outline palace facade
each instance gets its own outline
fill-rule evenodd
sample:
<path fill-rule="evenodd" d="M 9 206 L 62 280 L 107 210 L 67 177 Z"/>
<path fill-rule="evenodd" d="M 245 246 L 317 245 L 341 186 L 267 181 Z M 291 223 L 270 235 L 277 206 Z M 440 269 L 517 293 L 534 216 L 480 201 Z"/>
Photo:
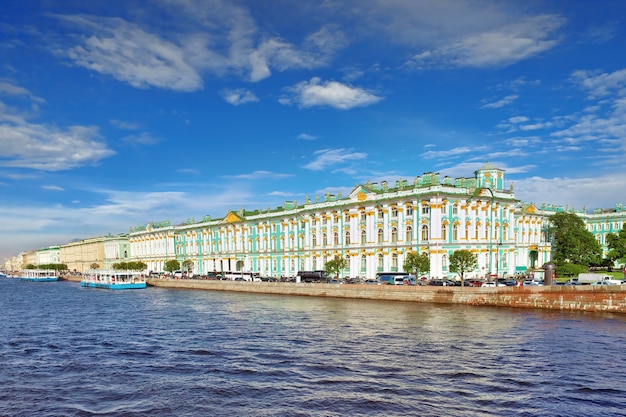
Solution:
<path fill-rule="evenodd" d="M 300 204 L 290 201 L 274 209 L 250 211 L 242 210 L 229 212 L 223 218 L 213 219 L 208 216 L 200 221 L 173 226 L 167 222 L 159 224 L 152 223 L 132 229 L 129 235 L 131 258 L 147 263 L 150 271 L 163 271 L 166 260 L 191 261 L 195 274 L 249 271 L 268 276 L 295 276 L 299 270 L 322 270 L 326 262 L 337 255 L 345 258 L 349 264 L 341 276 L 371 278 L 381 271 L 402 271 L 405 257 L 411 251 L 427 254 L 431 260 L 430 277 L 455 277 L 449 268 L 449 257 L 455 250 L 468 249 L 478 256 L 478 268 L 469 276 L 512 275 L 538 268 L 550 260 L 551 246 L 547 232 L 547 218 L 551 213 L 515 199 L 512 187 L 505 188 L 504 171 L 488 164 L 476 172 L 473 178 L 442 178 L 436 173 L 427 173 L 417 177 L 410 183 L 406 180 L 397 181 L 393 186 L 385 182 L 357 185 L 348 196 L 330 195 Z"/>
<path fill-rule="evenodd" d="M 606 237 L 626 227 L 626 209 L 620 203 L 613 209 L 597 209 L 590 213 L 565 207 L 524 203 L 515 198 L 512 186 L 506 187 L 504 171 L 487 163 L 470 178 L 440 178 L 439 173 L 426 173 L 410 181 L 402 180 L 391 185 L 386 182 L 359 184 L 346 196 L 328 194 L 302 203 L 289 201 L 274 209 L 230 211 L 222 218 L 206 217 L 199 221 L 190 220 L 175 226 L 169 222 L 151 223 L 133 228 L 129 234 L 109 235 L 26 252 L 5 261 L 5 270 L 16 271 L 29 264 L 65 263 L 71 271 L 86 272 L 94 265 L 107 269 L 119 261 L 144 261 L 150 271 L 162 272 L 168 259 L 191 263 L 193 274 L 232 272 L 254 272 L 269 276 L 293 276 L 302 270 L 321 270 L 336 254 L 349 261 L 342 277 L 374 278 L 377 272 L 402 271 L 405 257 L 411 251 L 427 254 L 430 260 L 430 278 L 453 278 L 448 259 L 455 250 L 468 249 L 477 255 L 478 267 L 468 277 L 507 276 L 539 269 L 550 260 L 552 243 L 548 233 L 549 217 L 557 212 L 572 212 L 580 216 L 607 254 Z"/>

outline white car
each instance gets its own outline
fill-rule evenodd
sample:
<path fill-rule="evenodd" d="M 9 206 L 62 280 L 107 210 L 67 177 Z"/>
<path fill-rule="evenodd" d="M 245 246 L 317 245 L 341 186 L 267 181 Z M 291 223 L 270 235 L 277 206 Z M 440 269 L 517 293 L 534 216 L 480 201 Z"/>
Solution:
<path fill-rule="evenodd" d="M 484 282 L 481 287 L 506 287 L 506 284 L 499 282 Z"/>
<path fill-rule="evenodd" d="M 612 280 L 605 280 L 601 281 L 597 281 L 592 283 L 591 285 L 601 285 L 608 286 L 621 285 L 619 284 L 618 284 Z"/>

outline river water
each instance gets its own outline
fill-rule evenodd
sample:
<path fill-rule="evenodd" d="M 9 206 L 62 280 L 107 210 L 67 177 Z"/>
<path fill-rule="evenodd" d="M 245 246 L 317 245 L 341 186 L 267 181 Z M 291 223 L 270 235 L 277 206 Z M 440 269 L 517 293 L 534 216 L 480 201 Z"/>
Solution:
<path fill-rule="evenodd" d="M 32 283 L 0 278 L 0 416 L 622 416 L 626 416 L 626 368 L 623 364 L 626 342 L 626 317 L 618 315 L 542 311 L 248 294 L 222 292 L 161 289 L 114 291 L 82 288 L 75 282 Z"/>

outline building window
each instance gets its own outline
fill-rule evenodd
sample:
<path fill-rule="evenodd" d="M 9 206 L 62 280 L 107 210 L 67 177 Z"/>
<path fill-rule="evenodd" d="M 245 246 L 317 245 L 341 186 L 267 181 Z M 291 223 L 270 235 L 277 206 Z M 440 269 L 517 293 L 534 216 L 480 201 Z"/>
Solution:
<path fill-rule="evenodd" d="M 442 205 L 442 214 L 447 214 L 448 208 L 448 204 L 444 202 Z"/>
<path fill-rule="evenodd" d="M 459 237 L 458 236 L 458 226 L 456 223 L 453 227 L 453 241 L 458 241 Z"/>
<path fill-rule="evenodd" d="M 421 240 L 424 241 L 428 241 L 429 239 L 429 229 L 427 225 L 423 225 L 421 229 Z"/>
<path fill-rule="evenodd" d="M 322 246 L 324 247 L 328 246 L 327 234 L 325 233 L 323 233 L 322 236 Z"/>
<path fill-rule="evenodd" d="M 366 214 L 365 212 L 361 212 L 360 219 L 361 217 L 361 222 L 365 222 L 366 220 Z"/>
<path fill-rule="evenodd" d="M 406 232 L 405 241 L 407 242 L 411 242 L 413 238 L 413 234 L 411 225 L 406 227 Z"/>
<path fill-rule="evenodd" d="M 396 243 L 398 239 L 397 227 L 393 227 L 391 230 L 391 239 L 392 243 Z"/>
<path fill-rule="evenodd" d="M 391 217 L 396 218 L 397 218 L 398 214 L 398 209 L 394 206 L 393 208 L 392 206 L 391 213 Z"/>
<path fill-rule="evenodd" d="M 383 219 L 383 213 L 382 209 L 379 209 L 378 212 L 378 219 L 381 220 Z"/>
<path fill-rule="evenodd" d="M 422 205 L 422 207 L 421 211 L 422 215 L 426 215 L 430 213 L 430 207 L 427 205 Z"/>
<path fill-rule="evenodd" d="M 367 263 L 366 260 L 366 256 L 364 255 L 362 255 L 360 261 L 360 269 L 361 273 L 365 273 L 366 271 L 366 267 Z"/>
<path fill-rule="evenodd" d="M 339 246 L 339 236 L 337 232 L 335 232 L 334 235 L 334 244 L 335 246 Z"/>
<path fill-rule="evenodd" d="M 314 255 L 312 258 L 312 268 L 313 270 L 317 270 L 318 269 L 317 266 L 317 259 Z"/>
<path fill-rule="evenodd" d="M 317 246 L 317 240 L 316 235 L 314 232 L 311 236 L 312 245 L 313 247 Z"/>
<path fill-rule="evenodd" d="M 361 232 L 361 244 L 364 245 L 365 245 L 367 241 L 366 236 L 366 232 L 367 231 L 363 230 Z"/>
<path fill-rule="evenodd" d="M 452 209 L 452 213 L 453 215 L 457 215 L 458 213 L 458 206 L 457 204 L 453 204 Z"/>
<path fill-rule="evenodd" d="M 393 271 L 397 271 L 398 267 L 398 256 L 395 252 L 394 254 L 393 252 L 391 262 L 392 260 L 392 266 L 391 266 Z"/>
<path fill-rule="evenodd" d="M 382 229 L 378 229 L 377 238 L 377 243 L 382 244 L 383 242 L 383 229 L 381 228 Z"/>
<path fill-rule="evenodd" d="M 443 241 L 447 241 L 447 226 L 449 226 L 445 223 L 442 223 L 441 228 L 441 233 L 442 239 Z"/>
<path fill-rule="evenodd" d="M 379 271 L 383 271 L 384 267 L 384 258 L 382 254 L 379 254 L 378 257 L 378 264 L 377 268 Z"/>
<path fill-rule="evenodd" d="M 410 205 L 406 207 L 406 212 L 407 216 L 413 216 L 413 206 Z"/>
<path fill-rule="evenodd" d="M 350 233 L 351 232 L 347 231 L 345 233 L 345 243 L 346 245 L 350 245 Z"/>

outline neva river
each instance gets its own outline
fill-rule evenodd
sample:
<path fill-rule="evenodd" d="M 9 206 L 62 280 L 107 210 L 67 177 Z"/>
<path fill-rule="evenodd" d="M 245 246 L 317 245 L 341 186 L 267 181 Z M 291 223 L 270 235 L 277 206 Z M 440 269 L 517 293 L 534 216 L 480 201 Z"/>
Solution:
<path fill-rule="evenodd" d="M 474 416 L 626 416 L 626 372 L 625 359 L 626 323 L 625 316 L 386 302 L 161 289 L 114 291 L 81 288 L 77 282 L 32 283 L 0 278 L 0 416 Z"/>

